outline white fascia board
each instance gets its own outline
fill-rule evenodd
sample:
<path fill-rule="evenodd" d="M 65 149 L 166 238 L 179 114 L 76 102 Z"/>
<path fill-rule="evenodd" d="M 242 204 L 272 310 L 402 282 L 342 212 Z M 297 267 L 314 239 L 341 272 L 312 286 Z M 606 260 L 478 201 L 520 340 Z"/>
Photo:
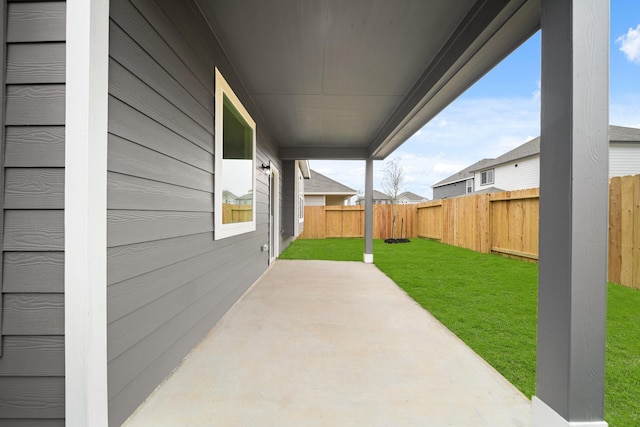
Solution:
<path fill-rule="evenodd" d="M 442 184 L 432 185 L 431 188 L 437 188 L 456 183 L 468 181 L 466 180 L 471 179 L 474 177 L 472 176 L 469 177 L 457 180 L 447 182 Z"/>
<path fill-rule="evenodd" d="M 64 215 L 65 237 L 65 415 L 67 426 L 108 426 L 106 282 L 107 214 L 107 173 L 109 0 L 67 0 L 66 8 L 65 190 L 65 210 Z"/>
<path fill-rule="evenodd" d="M 304 179 L 308 179 L 310 178 L 310 174 L 311 168 L 310 170 L 309 160 L 299 160 L 298 162 L 302 175 Z"/>

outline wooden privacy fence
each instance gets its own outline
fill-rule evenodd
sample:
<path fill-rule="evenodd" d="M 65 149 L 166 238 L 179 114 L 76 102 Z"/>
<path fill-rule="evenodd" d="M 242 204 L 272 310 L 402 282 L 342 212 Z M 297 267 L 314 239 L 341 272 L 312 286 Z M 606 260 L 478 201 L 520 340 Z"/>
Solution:
<path fill-rule="evenodd" d="M 609 234 L 608 278 L 612 282 L 640 289 L 640 175 L 621 177 L 615 177 L 610 180 Z"/>
<path fill-rule="evenodd" d="M 538 259 L 538 237 L 539 189 L 531 189 L 487 194 L 483 194 L 439 200 L 417 205 L 418 227 L 417 236 L 438 240 L 451 245 L 462 247 L 485 253 L 494 252 L 527 259 Z"/>
<path fill-rule="evenodd" d="M 253 205 L 240 205 L 223 203 L 222 218 L 222 224 L 245 222 L 251 221 L 253 217 Z"/>
<path fill-rule="evenodd" d="M 396 237 L 404 236 L 409 238 L 422 237 L 438 240 L 444 243 L 486 253 L 497 253 L 534 261 L 538 259 L 539 189 L 533 189 L 487 194 L 480 194 L 433 201 L 415 205 L 396 205 L 397 211 Z M 613 282 L 640 289 L 640 175 L 611 178 L 610 185 L 608 277 Z M 305 208 L 305 228 L 301 238 L 364 237 L 364 208 L 360 206 L 320 206 Z M 374 205 L 374 238 L 391 238 L 392 205 Z"/>
<path fill-rule="evenodd" d="M 333 238 L 364 237 L 364 206 L 305 206 L 304 232 L 298 238 L 305 239 L 316 239 Z M 374 239 L 384 239 L 392 237 L 393 212 L 392 205 L 374 205 Z M 396 205 L 396 237 L 406 236 L 415 237 L 415 205 Z"/>

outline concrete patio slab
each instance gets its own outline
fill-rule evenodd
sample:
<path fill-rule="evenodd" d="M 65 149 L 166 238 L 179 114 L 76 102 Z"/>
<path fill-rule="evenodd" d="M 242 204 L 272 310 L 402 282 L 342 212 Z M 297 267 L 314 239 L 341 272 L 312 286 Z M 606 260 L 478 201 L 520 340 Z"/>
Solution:
<path fill-rule="evenodd" d="M 147 400 L 125 424 L 130 427 L 145 426 L 517 426 L 529 426 L 531 422 L 531 402 L 373 265 L 353 262 L 299 261 L 279 260 L 218 323 L 177 369 Z"/>

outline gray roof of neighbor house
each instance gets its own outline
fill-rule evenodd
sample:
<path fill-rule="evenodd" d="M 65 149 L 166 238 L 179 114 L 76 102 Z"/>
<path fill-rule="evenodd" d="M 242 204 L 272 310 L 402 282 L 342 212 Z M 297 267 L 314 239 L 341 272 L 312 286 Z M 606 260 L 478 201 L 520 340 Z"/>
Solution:
<path fill-rule="evenodd" d="M 387 195 L 387 194 L 380 191 L 374 189 L 373 192 L 373 199 L 376 200 L 391 200 L 391 196 Z"/>
<path fill-rule="evenodd" d="M 633 142 L 640 143 L 640 129 L 636 128 L 610 125 L 610 142 Z"/>
<path fill-rule="evenodd" d="M 466 180 L 467 179 L 473 177 L 473 171 L 477 170 L 484 167 L 484 166 L 494 159 L 483 159 L 479 161 L 440 181 L 432 186 L 433 188 Z"/>
<path fill-rule="evenodd" d="M 540 153 L 540 136 L 533 139 L 494 159 L 490 159 L 485 163 L 474 169 L 470 172 L 473 172 L 492 167 L 502 164 L 536 155 Z"/>
<path fill-rule="evenodd" d="M 473 177 L 474 172 L 482 170 L 506 163 L 540 154 L 540 136 L 533 139 L 494 159 L 483 159 L 433 185 L 433 188 L 465 180 L 469 178 Z M 640 143 L 640 129 L 610 125 L 610 142 L 635 142 Z"/>
<path fill-rule="evenodd" d="M 481 190 L 476 191 L 472 194 L 480 194 L 501 192 L 505 191 L 505 190 L 495 187 L 492 186 L 492 187 L 485 188 Z"/>
<path fill-rule="evenodd" d="M 428 200 L 428 198 L 421 196 L 409 191 L 404 191 L 406 192 L 401 193 L 398 195 L 398 199 L 405 197 L 410 200 L 415 201 L 419 201 Z"/>
<path fill-rule="evenodd" d="M 304 194 L 323 194 L 346 195 L 352 196 L 358 193 L 357 191 L 320 173 L 311 169 L 310 178 L 305 182 L 304 189 Z"/>

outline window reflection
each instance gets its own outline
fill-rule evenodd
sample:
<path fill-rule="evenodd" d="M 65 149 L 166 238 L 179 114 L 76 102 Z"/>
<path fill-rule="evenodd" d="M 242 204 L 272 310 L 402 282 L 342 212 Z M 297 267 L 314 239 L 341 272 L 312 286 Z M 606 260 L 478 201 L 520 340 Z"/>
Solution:
<path fill-rule="evenodd" d="M 223 148 L 222 173 L 218 174 L 222 179 L 223 199 L 222 224 L 249 222 L 253 221 L 253 130 L 225 95 L 223 102 Z"/>
<path fill-rule="evenodd" d="M 223 159 L 222 166 L 224 171 L 222 179 L 223 197 L 223 211 L 222 220 L 223 224 L 246 222 L 252 221 L 253 215 L 253 191 L 252 187 L 253 177 L 253 160 Z"/>

